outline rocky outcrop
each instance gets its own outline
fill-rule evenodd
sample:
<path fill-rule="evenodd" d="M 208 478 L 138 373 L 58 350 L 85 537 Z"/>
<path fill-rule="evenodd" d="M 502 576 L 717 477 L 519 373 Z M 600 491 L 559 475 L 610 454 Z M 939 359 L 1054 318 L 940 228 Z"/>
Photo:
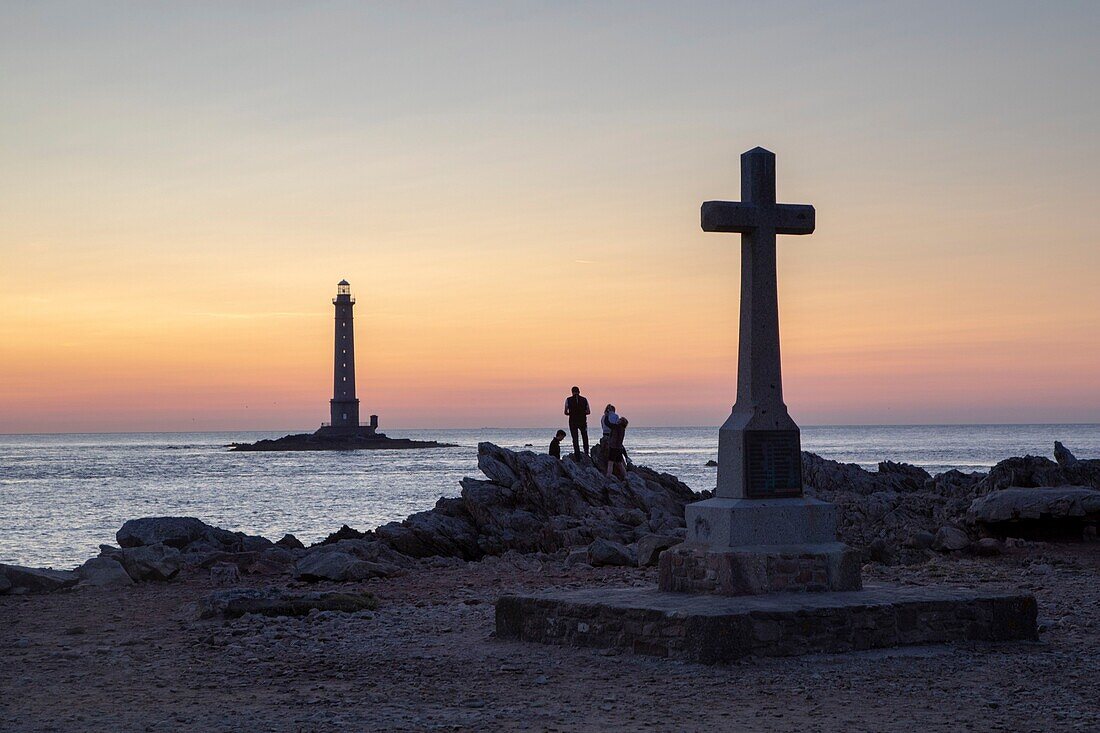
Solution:
<path fill-rule="evenodd" d="M 1055 442 L 1055 459 L 1067 479 L 1067 483 L 1092 487 L 1100 490 L 1100 459 L 1077 459 L 1072 452 L 1059 442 Z"/>
<path fill-rule="evenodd" d="M 917 536 L 934 536 L 937 531 L 965 511 L 973 496 L 974 486 L 984 474 L 973 476 L 956 472 L 933 477 L 921 468 L 901 463 L 881 462 L 877 472 L 868 471 L 855 464 L 846 464 L 826 459 L 811 453 L 803 453 L 803 475 L 807 494 L 835 504 L 838 508 L 838 531 L 841 541 L 864 552 L 866 559 L 880 562 L 915 561 L 927 557 L 927 546 L 919 547 L 912 539 Z"/>
<path fill-rule="evenodd" d="M 39 593 L 50 592 L 70 587 L 76 584 L 80 578 L 75 572 L 55 570 L 51 568 L 34 568 L 14 565 L 0 564 L 0 593 Z"/>
<path fill-rule="evenodd" d="M 1028 532 L 1027 520 L 1039 520 L 1037 512 L 1046 518 L 1065 517 L 1066 523 L 1053 536 L 1081 534 L 1081 510 L 1092 501 L 1073 491 L 1100 488 L 1100 460 L 1079 460 L 1060 443 L 1055 443 L 1055 460 L 1033 456 L 1014 457 L 999 462 L 987 473 L 952 470 L 932 476 L 919 467 L 886 461 L 878 464 L 878 471 L 867 471 L 856 465 L 836 462 L 803 452 L 803 471 L 806 493 L 838 505 L 838 528 L 841 540 L 864 551 L 866 559 L 886 562 L 918 560 L 928 555 L 929 548 L 949 553 L 965 549 L 992 555 L 991 542 L 979 549 L 978 541 L 982 532 L 1036 534 L 1052 539 L 1050 532 Z M 1050 486 L 1060 486 L 1066 494 L 1051 493 Z M 1080 497 L 1077 505 L 1069 497 Z"/>
<path fill-rule="evenodd" d="M 116 534 L 116 540 L 121 548 L 161 545 L 175 548 L 184 552 L 259 552 L 274 546 L 273 542 L 261 536 L 254 536 L 239 532 L 233 532 L 209 525 L 194 517 L 148 517 L 126 521 Z"/>
<path fill-rule="evenodd" d="M 599 538 L 627 545 L 646 535 L 667 532 L 683 526 L 684 504 L 701 498 L 673 476 L 639 466 L 630 466 L 626 480 L 608 479 L 588 458 L 568 456 L 563 460 L 529 451 L 515 452 L 486 442 L 478 445 L 478 466 L 488 480 L 464 478 L 460 497 L 440 499 L 435 508 L 378 528 L 368 536 L 412 557 L 447 556 L 471 560 L 512 550 L 520 552 L 550 551 L 586 545 Z"/>

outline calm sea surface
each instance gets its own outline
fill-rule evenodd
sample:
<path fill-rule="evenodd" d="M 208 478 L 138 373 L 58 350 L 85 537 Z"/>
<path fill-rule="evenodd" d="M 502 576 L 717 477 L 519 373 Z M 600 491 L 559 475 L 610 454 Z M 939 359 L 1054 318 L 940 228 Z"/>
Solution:
<path fill-rule="evenodd" d="M 440 496 L 457 496 L 462 476 L 481 476 L 476 467 L 476 444 L 484 439 L 512 449 L 545 450 L 554 429 L 480 429 L 476 430 L 386 431 L 391 437 L 434 438 L 460 447 L 417 451 L 230 453 L 226 444 L 275 437 L 284 433 L 175 433 L 0 436 L 0 562 L 68 568 L 97 553 L 97 544 L 114 542 L 114 533 L 126 519 L 154 515 L 192 515 L 221 527 L 276 538 L 289 531 L 306 543 L 317 541 L 345 523 L 363 530 L 430 508 Z M 803 449 L 833 459 L 873 468 L 879 460 L 908 461 L 935 473 L 950 468 L 982 471 L 1005 457 L 1027 454 L 1051 456 L 1054 440 L 1061 440 L 1080 457 L 1100 457 L 1100 425 L 1000 425 L 992 426 L 923 426 L 803 427 Z M 696 490 L 714 488 L 715 470 L 704 465 L 718 453 L 716 428 L 631 428 L 627 444 L 633 460 L 676 475 Z"/>

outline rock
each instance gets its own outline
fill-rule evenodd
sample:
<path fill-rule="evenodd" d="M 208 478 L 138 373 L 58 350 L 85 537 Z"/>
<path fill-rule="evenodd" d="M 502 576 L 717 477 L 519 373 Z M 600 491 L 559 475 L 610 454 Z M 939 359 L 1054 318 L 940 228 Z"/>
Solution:
<path fill-rule="evenodd" d="M 940 528 L 937 532 L 934 539 L 933 547 L 938 550 L 951 552 L 965 550 L 970 544 L 969 538 L 965 532 L 959 528 L 947 525 Z"/>
<path fill-rule="evenodd" d="M 329 580 L 339 582 L 360 581 L 375 577 L 388 577 L 402 573 L 402 569 L 394 565 L 363 560 L 347 552 L 314 552 L 298 560 L 295 569 L 296 577 L 308 581 Z"/>
<path fill-rule="evenodd" d="M 1054 446 L 1054 454 L 1055 460 L 1060 467 L 1065 468 L 1074 466 L 1078 463 L 1078 459 L 1059 441 L 1055 441 Z"/>
<path fill-rule="evenodd" d="M 486 442 L 478 445 L 478 465 L 489 480 L 463 478 L 460 497 L 439 499 L 434 509 L 383 526 L 363 537 L 378 541 L 403 554 L 417 558 L 437 556 L 476 560 L 513 551 L 524 553 L 549 552 L 586 545 L 599 537 L 625 545 L 648 533 L 667 534 L 684 526 L 683 505 L 700 497 L 674 477 L 637 466 L 628 467 L 627 481 L 607 478 L 587 456 L 567 456 L 562 460 L 529 451 L 511 451 Z"/>
<path fill-rule="evenodd" d="M 876 562 L 884 564 L 888 564 L 892 562 L 895 553 L 893 548 L 885 539 L 880 537 L 873 540 L 864 550 L 864 556 L 867 561 Z"/>
<path fill-rule="evenodd" d="M 163 544 L 180 549 L 197 540 L 202 539 L 211 527 L 195 517 L 147 517 L 126 521 L 116 534 L 116 540 L 121 548 L 127 548 Z"/>
<path fill-rule="evenodd" d="M 12 584 L 2 572 L 0 572 L 0 596 L 8 592 L 13 588 Z"/>
<path fill-rule="evenodd" d="M 339 530 L 331 534 L 323 540 L 320 545 L 331 544 L 348 539 L 362 539 L 368 535 L 352 528 L 345 523 Z"/>
<path fill-rule="evenodd" d="M 706 461 L 705 467 L 718 467 L 718 464 L 719 465 L 717 461 L 713 459 Z"/>
<path fill-rule="evenodd" d="M 979 539 L 975 544 L 971 545 L 971 549 L 975 555 L 982 556 L 997 556 L 1003 554 L 1003 547 L 1001 542 L 995 538 L 987 537 Z"/>
<path fill-rule="evenodd" d="M 919 550 L 930 549 L 933 545 L 936 537 L 930 532 L 922 530 L 914 530 L 908 536 L 905 542 L 906 547 Z"/>
<path fill-rule="evenodd" d="M 1087 487 L 1062 486 L 1058 487 L 1012 488 L 992 492 L 976 500 L 971 505 L 967 516 L 974 522 L 989 524 L 1024 519 L 1040 519 L 1081 518 L 1100 512 L 1100 491 Z"/>
<path fill-rule="evenodd" d="M 587 548 L 579 548 L 570 551 L 565 559 L 565 565 L 568 567 L 572 567 L 581 564 L 588 564 L 588 553 Z"/>
<path fill-rule="evenodd" d="M 1010 535 L 1058 539 L 1062 538 L 1081 539 L 1086 529 L 1100 521 L 1100 490 L 1079 486 L 1059 486 L 1061 487 L 1010 488 L 991 492 L 973 501 L 966 515 L 967 521 L 1000 536 Z"/>
<path fill-rule="evenodd" d="M 134 581 L 167 581 L 176 576 L 182 567 L 183 563 L 178 549 L 161 544 L 123 548 L 110 548 L 102 549 L 101 557 L 114 558 Z"/>
<path fill-rule="evenodd" d="M 118 561 L 114 557 L 92 557 L 76 570 L 76 574 L 80 577 L 81 585 L 86 585 L 100 587 L 120 587 L 132 585 L 134 581 Z"/>
<path fill-rule="evenodd" d="M 80 579 L 75 572 L 55 570 L 51 568 L 35 568 L 13 565 L 0 564 L 0 577 L 4 577 L 9 585 L 8 593 L 42 593 L 55 591 L 74 586 Z"/>
<path fill-rule="evenodd" d="M 891 489 L 897 491 L 915 492 L 923 490 L 926 481 L 933 477 L 924 469 L 910 464 L 887 461 L 878 463 L 878 472 L 880 480 L 888 481 Z"/>
<path fill-rule="evenodd" d="M 212 593 L 205 598 L 185 609 L 184 617 L 194 620 L 222 617 L 232 619 L 248 614 L 267 616 L 305 616 L 315 612 L 340 612 L 351 613 L 377 609 L 377 599 L 369 593 L 295 593 L 276 588 L 257 589 L 235 588 Z"/>
<path fill-rule="evenodd" d="M 604 539 L 598 538 L 587 547 L 587 555 L 588 563 L 593 566 L 633 566 L 637 563 L 629 548 L 622 544 Z"/>
<path fill-rule="evenodd" d="M 209 525 L 194 517 L 148 517 L 126 521 L 116 534 L 116 540 L 121 548 L 162 545 L 190 553 L 206 553 L 219 551 L 232 552 L 259 552 L 274 545 L 271 541 L 259 536 L 248 535 L 241 532 L 233 532 Z"/>
<path fill-rule="evenodd" d="M 1070 483 L 1061 466 L 1047 458 L 1027 455 L 1022 457 L 1015 457 L 1004 460 L 995 465 L 980 484 L 982 493 L 1013 487 L 1032 487 L 1064 485 Z"/>
<path fill-rule="evenodd" d="M 680 537 L 655 534 L 648 534 L 637 540 L 637 563 L 638 567 L 656 566 L 661 551 L 679 544 L 683 541 Z"/>
<path fill-rule="evenodd" d="M 275 542 L 275 545 L 281 548 L 292 549 L 304 549 L 305 547 L 303 543 L 297 539 L 294 535 L 287 533 L 279 540 Z"/>
<path fill-rule="evenodd" d="M 240 572 L 239 568 L 236 564 L 224 563 L 219 563 L 210 568 L 210 579 L 213 585 L 220 586 L 230 586 L 235 585 L 240 582 Z"/>

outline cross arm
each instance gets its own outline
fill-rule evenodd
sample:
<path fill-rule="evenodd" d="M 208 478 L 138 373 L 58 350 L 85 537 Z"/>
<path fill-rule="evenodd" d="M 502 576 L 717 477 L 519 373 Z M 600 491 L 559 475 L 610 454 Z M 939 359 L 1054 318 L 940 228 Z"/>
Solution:
<path fill-rule="evenodd" d="M 701 226 L 703 231 L 714 232 L 747 233 L 751 232 L 761 223 L 758 209 L 755 205 L 738 202 L 714 201 L 707 201 L 702 204 L 701 211 Z"/>
<path fill-rule="evenodd" d="M 815 229 L 815 210 L 812 205 L 794 204 L 780 204 L 775 207 L 775 230 L 777 234 L 797 235 L 812 234 Z"/>
<path fill-rule="evenodd" d="M 812 205 L 790 204 L 757 204 L 741 202 L 709 201 L 703 203 L 701 209 L 701 226 L 704 231 L 713 232 L 748 233 L 762 226 L 774 227 L 776 234 L 800 235 L 813 233 L 815 227 L 815 210 Z"/>

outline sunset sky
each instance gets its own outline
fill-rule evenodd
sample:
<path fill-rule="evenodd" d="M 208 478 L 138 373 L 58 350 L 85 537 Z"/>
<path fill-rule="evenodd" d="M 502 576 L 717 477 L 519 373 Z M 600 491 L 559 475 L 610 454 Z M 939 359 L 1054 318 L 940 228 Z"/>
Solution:
<path fill-rule="evenodd" d="M 327 418 L 331 386 L 332 304 L 338 280 L 348 278 L 356 299 L 358 381 L 363 415 L 379 413 L 383 427 L 553 426 L 570 385 L 579 384 L 597 407 L 612 400 L 635 426 L 719 425 L 734 399 L 740 237 L 700 231 L 700 202 L 739 198 L 738 155 L 759 144 L 777 153 L 779 200 L 817 206 L 816 234 L 778 239 L 785 400 L 799 424 L 1100 421 L 1100 3 L 744 3 L 2 3 L 0 13 L 0 432 L 311 429 Z"/>

